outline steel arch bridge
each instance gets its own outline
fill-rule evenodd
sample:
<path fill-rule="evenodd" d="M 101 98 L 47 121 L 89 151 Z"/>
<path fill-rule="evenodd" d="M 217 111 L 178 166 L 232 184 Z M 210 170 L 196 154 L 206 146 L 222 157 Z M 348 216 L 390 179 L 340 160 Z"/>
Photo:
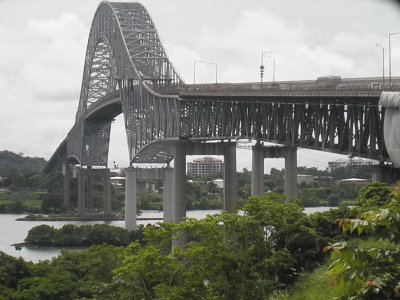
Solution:
<path fill-rule="evenodd" d="M 107 166 L 111 124 L 117 115 L 123 113 L 131 162 L 167 163 L 174 158 L 173 143 L 180 140 L 199 142 L 218 140 L 250 139 L 280 143 L 285 145 L 338 152 L 389 161 L 383 138 L 383 121 L 385 110 L 377 104 L 383 89 L 399 89 L 400 78 L 392 78 L 393 86 L 385 87 L 382 83 L 382 78 L 355 78 L 351 79 L 319 78 L 313 81 L 235 84 L 185 85 L 169 60 L 162 44 L 155 26 L 146 9 L 140 3 L 116 3 L 102 2 L 95 13 L 88 41 L 79 104 L 74 126 L 52 156 L 44 171 L 57 170 L 65 162 L 87 166 Z"/>

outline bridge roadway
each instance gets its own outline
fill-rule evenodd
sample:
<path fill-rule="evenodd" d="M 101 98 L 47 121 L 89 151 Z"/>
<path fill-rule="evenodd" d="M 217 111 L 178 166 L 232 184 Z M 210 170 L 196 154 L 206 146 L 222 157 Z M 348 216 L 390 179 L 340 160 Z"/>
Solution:
<path fill-rule="evenodd" d="M 383 90 L 400 91 L 400 77 L 392 77 L 392 87 L 382 86 L 382 77 L 371 77 L 369 78 L 347 78 L 341 79 L 340 83 L 330 84 L 326 82 L 315 80 L 266 82 L 262 83 L 231 83 L 184 85 L 148 85 L 151 90 L 162 95 L 173 95 L 179 98 L 180 102 L 187 105 L 191 102 L 209 102 L 211 106 L 217 103 L 231 102 L 240 103 L 269 103 L 279 105 L 285 104 L 296 105 L 317 105 L 331 111 L 332 104 L 337 107 L 342 106 L 347 108 L 342 110 L 345 115 L 348 110 L 348 106 L 364 108 L 370 106 L 379 110 L 378 106 L 379 98 Z M 85 119 L 113 119 L 122 112 L 122 104 L 120 98 L 120 91 L 116 90 L 103 97 L 96 102 L 89 105 L 85 113 Z M 134 156 L 133 162 L 144 163 L 149 162 L 162 163 L 169 162 L 173 157 L 172 150 L 168 151 L 168 147 L 164 148 L 170 153 L 163 156 L 156 155 L 161 148 L 154 143 L 150 143 Z M 372 152 L 364 153 L 359 149 L 355 154 L 351 147 L 338 149 L 333 147 L 329 149 L 323 144 L 321 139 L 321 143 L 300 143 L 298 146 L 320 150 L 326 150 L 346 154 L 354 154 L 370 158 L 383 159 L 382 152 Z M 212 140 L 216 138 L 209 136 L 204 137 L 191 135 L 193 140 Z M 284 141 L 274 138 L 262 139 L 270 142 L 284 143 Z M 64 140 L 60 148 L 66 147 Z M 341 135 L 335 131 L 334 136 Z M 328 120 L 320 121 L 321 125 Z M 236 138 L 247 138 L 239 135 Z M 230 136 L 220 138 L 235 138 Z M 154 160 L 155 156 L 160 160 Z M 360 117 L 361 121 L 366 118 Z M 378 124 L 379 129 L 383 126 Z M 364 124 L 359 124 L 361 128 Z"/>
<path fill-rule="evenodd" d="M 263 158 L 274 156 L 285 157 L 285 191 L 289 198 L 296 197 L 297 189 L 296 166 L 296 148 L 300 147 L 334 152 L 390 161 L 384 142 L 383 127 L 386 107 L 379 107 L 378 102 L 382 91 L 399 91 L 400 79 L 392 77 L 392 86 L 383 86 L 384 80 L 380 77 L 343 79 L 338 76 L 325 76 L 312 80 L 253 83 L 234 83 L 185 85 L 166 54 L 153 21 L 144 6 L 135 2 L 124 3 L 103 1 L 99 5 L 94 16 L 87 45 L 79 103 L 74 126 L 52 156 L 44 171 L 54 171 L 63 165 L 65 169 L 65 207 L 70 208 L 70 187 L 71 165 L 77 165 L 79 213 L 83 214 L 92 204 L 89 191 L 96 175 L 104 181 L 104 211 L 109 214 L 110 206 L 107 165 L 111 125 L 116 116 L 123 112 L 129 152 L 130 163 L 167 163 L 174 159 L 174 168 L 166 178 L 168 182 L 165 195 L 170 215 L 165 219 L 180 222 L 185 215 L 184 188 L 186 154 L 221 154 L 225 156 L 224 187 L 224 208 L 229 211 L 237 205 L 237 194 L 235 189 L 236 161 L 235 141 L 242 139 L 257 141 L 253 149 L 252 194 L 262 194 Z M 129 168 L 127 172 L 126 209 L 127 218 L 135 218 L 136 180 L 140 176 L 136 169 Z M 263 146 L 263 142 L 272 142 L 285 146 L 269 148 Z M 127 227 L 132 230 L 135 226 L 136 220 L 126 221 Z M 391 116 L 397 112 L 396 108 L 390 107 Z"/>

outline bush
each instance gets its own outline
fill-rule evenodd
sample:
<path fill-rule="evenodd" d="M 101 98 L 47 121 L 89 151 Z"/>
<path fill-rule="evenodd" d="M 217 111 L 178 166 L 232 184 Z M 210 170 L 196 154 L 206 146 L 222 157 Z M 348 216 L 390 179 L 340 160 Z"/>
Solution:
<path fill-rule="evenodd" d="M 390 202 L 391 198 L 392 188 L 388 185 L 384 183 L 377 182 L 364 187 L 360 191 L 359 195 L 356 199 L 355 205 L 358 206 L 368 208 L 378 207 L 382 207 Z"/>
<path fill-rule="evenodd" d="M 102 224 L 76 226 L 78 225 L 68 224 L 59 229 L 46 225 L 42 225 L 34 227 L 29 231 L 25 241 L 30 244 L 44 246 L 86 246 L 106 244 L 117 246 L 125 246 L 134 241 L 142 242 L 142 227 L 139 227 L 135 232 L 130 232 L 123 228 Z"/>

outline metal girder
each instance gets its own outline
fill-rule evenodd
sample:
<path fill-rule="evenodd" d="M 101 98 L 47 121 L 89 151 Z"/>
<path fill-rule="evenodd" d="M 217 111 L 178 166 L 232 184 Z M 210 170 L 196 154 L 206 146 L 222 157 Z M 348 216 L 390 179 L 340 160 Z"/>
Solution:
<path fill-rule="evenodd" d="M 58 162 L 70 156 L 83 165 L 107 166 L 111 122 L 119 113 L 123 112 L 131 162 L 168 162 L 173 159 L 173 147 L 169 142 L 181 140 L 194 141 L 248 139 L 279 143 L 284 145 L 330 151 L 379 159 L 387 158 L 383 137 L 383 123 L 384 109 L 377 106 L 382 87 L 378 78 L 341 79 L 340 84 L 326 84 L 320 80 L 266 83 L 224 84 L 185 86 L 166 55 L 153 22 L 145 8 L 140 3 L 114 3 L 102 2 L 95 13 L 88 41 L 79 104 L 73 128 L 52 157 L 46 170 L 51 170 L 62 164 Z M 400 87 L 400 78 L 393 78 L 391 90 Z"/>
<path fill-rule="evenodd" d="M 379 159 L 387 157 L 382 137 L 383 109 L 378 106 L 364 105 L 344 105 L 339 101 L 335 104 L 325 103 L 322 99 L 319 104 L 299 104 L 262 102 L 242 102 L 237 97 L 238 101 L 221 101 L 187 100 L 181 102 L 181 107 L 185 106 L 185 112 L 188 116 L 185 125 L 188 129 L 187 139 L 198 138 L 209 139 L 227 136 L 238 139 L 251 139 L 321 150 L 325 150 Z"/>

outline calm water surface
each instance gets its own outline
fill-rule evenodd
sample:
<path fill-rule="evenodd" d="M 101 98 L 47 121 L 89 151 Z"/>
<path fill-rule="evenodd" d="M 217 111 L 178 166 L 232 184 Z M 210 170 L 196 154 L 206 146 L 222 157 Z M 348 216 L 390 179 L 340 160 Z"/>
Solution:
<path fill-rule="evenodd" d="M 59 228 L 66 224 L 86 225 L 91 224 L 109 224 L 115 226 L 124 227 L 124 221 L 51 221 L 47 222 L 41 221 L 14 221 L 18 218 L 21 218 L 25 216 L 20 214 L 0 214 L 0 250 L 10 255 L 17 257 L 21 257 L 28 261 L 39 262 L 37 261 L 49 259 L 58 255 L 62 249 L 71 249 L 71 248 L 49 247 L 40 247 L 36 246 L 24 247 L 18 252 L 11 244 L 23 242 L 28 232 L 32 227 L 45 224 Z M 215 214 L 221 212 L 218 210 L 195 210 L 193 211 L 187 211 L 187 216 L 199 219 L 203 218 L 209 214 Z M 142 211 L 142 217 L 150 218 L 148 217 L 162 218 L 162 212 L 148 211 Z M 315 207 L 311 208 L 306 208 L 305 212 L 309 214 L 318 211 L 325 211 L 330 209 L 330 207 Z M 138 224 L 142 224 L 155 223 L 160 221 L 142 220 L 144 221 L 138 221 Z M 78 251 L 84 248 L 72 248 Z"/>

